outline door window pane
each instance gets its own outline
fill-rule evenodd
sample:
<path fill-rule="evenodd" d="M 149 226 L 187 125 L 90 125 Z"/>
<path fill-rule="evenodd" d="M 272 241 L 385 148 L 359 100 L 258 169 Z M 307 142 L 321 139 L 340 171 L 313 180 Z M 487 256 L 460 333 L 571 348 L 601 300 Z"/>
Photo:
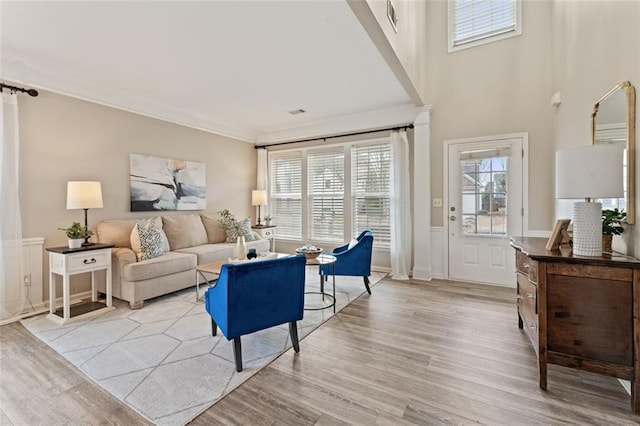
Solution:
<path fill-rule="evenodd" d="M 461 153 L 460 160 L 462 204 L 462 232 L 466 235 L 506 235 L 507 229 L 507 185 L 506 181 L 508 162 L 508 156 L 501 155 L 484 157 L 488 154 L 496 154 L 495 150 L 484 155 L 480 152 Z"/>

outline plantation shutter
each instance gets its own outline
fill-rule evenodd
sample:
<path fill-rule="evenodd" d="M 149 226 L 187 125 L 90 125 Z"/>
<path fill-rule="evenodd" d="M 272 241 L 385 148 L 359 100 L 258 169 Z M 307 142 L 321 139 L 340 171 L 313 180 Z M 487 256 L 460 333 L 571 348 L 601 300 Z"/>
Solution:
<path fill-rule="evenodd" d="M 344 236 L 344 148 L 310 152 L 307 158 L 308 181 L 309 223 L 309 239 L 317 241 L 344 242 Z"/>
<path fill-rule="evenodd" d="M 353 203 L 352 208 L 354 237 L 366 229 L 370 229 L 374 235 L 375 245 L 379 247 L 389 247 L 390 239 L 390 191 L 391 155 L 391 145 L 386 142 L 370 145 L 364 145 L 354 146 L 351 154 L 352 162 L 352 191 Z"/>
<path fill-rule="evenodd" d="M 271 179 L 270 188 L 271 192 L 270 207 L 271 214 L 278 227 L 277 229 L 278 237 L 300 239 L 302 238 L 302 159 L 298 152 L 296 155 L 291 155 L 279 157 L 272 157 L 270 164 L 270 175 Z"/>
<path fill-rule="evenodd" d="M 518 19 L 518 0 L 450 0 L 449 7 L 451 39 L 451 48 L 483 39 L 517 31 L 519 26 Z"/>

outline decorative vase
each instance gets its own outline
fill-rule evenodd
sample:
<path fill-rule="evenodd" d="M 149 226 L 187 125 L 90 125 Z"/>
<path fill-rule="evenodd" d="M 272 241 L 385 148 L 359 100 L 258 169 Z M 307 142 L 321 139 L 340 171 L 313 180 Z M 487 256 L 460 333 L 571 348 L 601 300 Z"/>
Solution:
<path fill-rule="evenodd" d="M 69 248 L 79 248 L 81 247 L 84 240 L 83 238 L 77 239 L 73 239 L 69 238 L 68 240 L 68 244 Z"/>
<path fill-rule="evenodd" d="M 247 250 L 244 236 L 238 236 L 237 239 L 235 257 L 239 260 L 244 260 L 246 257 Z"/>
<path fill-rule="evenodd" d="M 247 259 L 253 259 L 257 258 L 256 248 L 250 248 L 247 254 Z"/>
<path fill-rule="evenodd" d="M 602 237 L 602 249 L 603 253 L 611 253 L 612 251 L 612 239 L 613 235 L 611 234 L 603 234 Z"/>

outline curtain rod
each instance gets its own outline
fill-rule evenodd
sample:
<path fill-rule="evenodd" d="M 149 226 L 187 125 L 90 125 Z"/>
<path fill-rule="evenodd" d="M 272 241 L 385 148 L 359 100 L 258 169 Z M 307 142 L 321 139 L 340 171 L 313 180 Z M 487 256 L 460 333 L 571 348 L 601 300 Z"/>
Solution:
<path fill-rule="evenodd" d="M 0 83 L 0 92 L 6 88 L 7 89 L 11 90 L 12 93 L 19 92 L 27 93 L 29 95 L 33 97 L 37 97 L 39 93 L 38 92 L 37 90 L 33 89 L 27 89 L 14 86 L 2 83 Z"/>
<path fill-rule="evenodd" d="M 285 145 L 289 144 L 316 141 L 320 140 L 325 141 L 328 139 L 337 138 L 367 134 L 388 131 L 405 130 L 414 128 L 414 124 L 406 124 L 408 125 L 396 126 L 398 127 L 385 128 L 374 130 L 365 131 L 349 133 L 342 134 L 308 139 L 299 140 L 276 143 L 272 144 L 258 145 L 255 146 L 255 149 L 265 149 L 269 147 Z"/>

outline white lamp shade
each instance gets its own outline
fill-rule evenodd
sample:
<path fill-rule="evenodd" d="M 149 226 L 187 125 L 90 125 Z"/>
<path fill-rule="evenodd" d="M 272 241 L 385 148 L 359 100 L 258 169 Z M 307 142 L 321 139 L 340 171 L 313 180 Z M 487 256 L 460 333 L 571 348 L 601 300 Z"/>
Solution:
<path fill-rule="evenodd" d="M 615 145 L 590 145 L 560 150 L 556 154 L 556 197 L 560 199 L 611 198 L 623 198 L 623 148 Z"/>
<path fill-rule="evenodd" d="M 267 205 L 267 191 L 265 190 L 252 190 L 252 206 L 256 206 Z"/>
<path fill-rule="evenodd" d="M 67 184 L 67 209 L 78 209 L 99 208 L 103 208 L 103 201 L 102 196 L 101 183 L 96 181 L 69 181 Z"/>

